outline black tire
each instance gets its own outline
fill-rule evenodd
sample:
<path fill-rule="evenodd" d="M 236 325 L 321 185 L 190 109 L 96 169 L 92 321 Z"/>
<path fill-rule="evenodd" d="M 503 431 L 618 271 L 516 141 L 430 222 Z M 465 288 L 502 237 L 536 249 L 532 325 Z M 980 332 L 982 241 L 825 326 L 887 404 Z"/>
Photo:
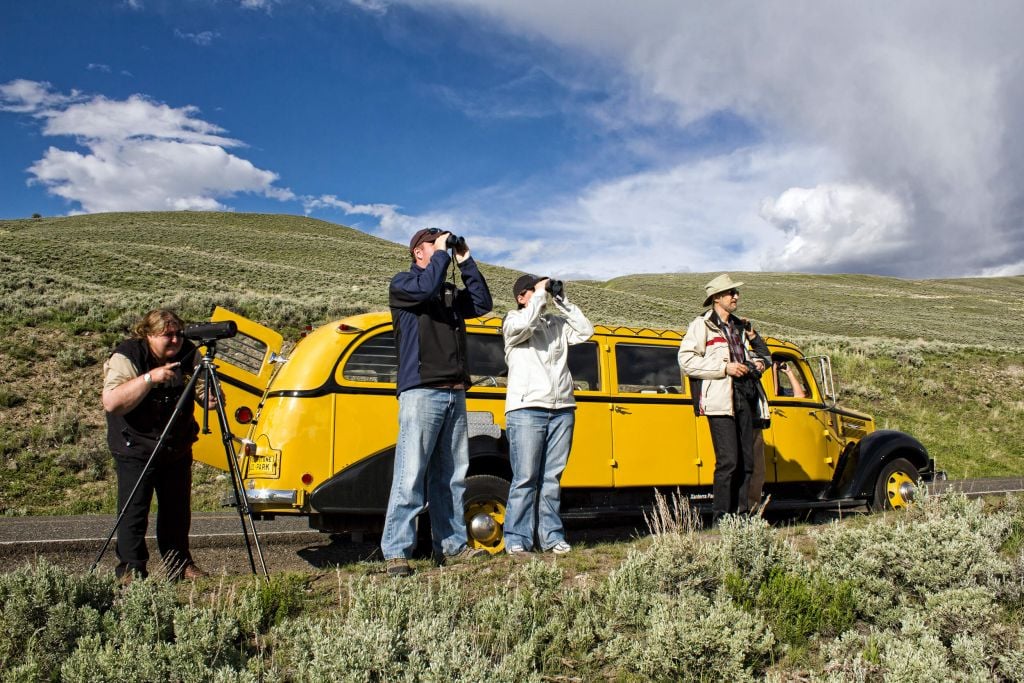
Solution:
<path fill-rule="evenodd" d="M 897 458 L 884 464 L 880 470 L 875 485 L 871 508 L 876 511 L 903 509 L 910 503 L 913 497 L 913 488 L 920 480 L 920 475 L 916 467 L 905 458 Z"/>
<path fill-rule="evenodd" d="M 432 540 L 432 532 L 428 513 L 422 513 L 416 517 L 416 543 L 412 552 L 412 558 L 417 559 L 427 559 L 431 558 L 433 553 Z"/>
<path fill-rule="evenodd" d="M 483 474 L 470 476 L 466 480 L 466 489 L 464 497 L 464 516 L 467 527 L 467 540 L 470 548 L 482 548 L 493 554 L 501 552 L 504 548 L 503 525 L 510 484 L 506 480 L 496 476 Z M 490 520 L 485 520 L 481 516 L 486 516 Z"/>

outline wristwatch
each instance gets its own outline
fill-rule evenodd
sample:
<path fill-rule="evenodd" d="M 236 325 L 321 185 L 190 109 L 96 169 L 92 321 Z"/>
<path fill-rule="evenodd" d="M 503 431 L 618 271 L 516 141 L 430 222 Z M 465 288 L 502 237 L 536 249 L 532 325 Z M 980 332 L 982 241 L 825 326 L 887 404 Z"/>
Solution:
<path fill-rule="evenodd" d="M 153 382 L 151 374 L 148 372 L 143 375 L 144 382 L 148 385 L 151 386 Z"/>

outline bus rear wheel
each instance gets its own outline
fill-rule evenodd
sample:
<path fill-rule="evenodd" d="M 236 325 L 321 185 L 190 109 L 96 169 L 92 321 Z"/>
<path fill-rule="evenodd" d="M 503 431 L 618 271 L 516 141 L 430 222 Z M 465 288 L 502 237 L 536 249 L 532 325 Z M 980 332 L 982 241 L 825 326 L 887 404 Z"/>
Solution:
<path fill-rule="evenodd" d="M 913 499 L 916 485 L 920 479 L 920 475 L 916 467 L 904 458 L 897 458 L 885 464 L 880 471 L 876 481 L 872 509 L 877 511 L 905 509 Z"/>
<path fill-rule="evenodd" d="M 467 532 L 467 540 L 469 548 L 482 548 L 493 554 L 501 552 L 504 548 L 503 527 L 510 483 L 499 477 L 491 475 L 474 475 L 466 478 L 466 489 L 464 497 L 464 516 Z"/>

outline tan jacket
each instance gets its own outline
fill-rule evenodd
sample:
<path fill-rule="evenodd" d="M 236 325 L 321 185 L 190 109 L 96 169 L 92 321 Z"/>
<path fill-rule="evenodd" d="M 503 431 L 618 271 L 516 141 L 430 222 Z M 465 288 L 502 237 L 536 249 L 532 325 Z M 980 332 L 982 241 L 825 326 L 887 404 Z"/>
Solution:
<path fill-rule="evenodd" d="M 729 345 L 724 332 L 711 321 L 711 309 L 691 322 L 681 342 L 678 354 L 678 361 L 682 372 L 689 377 L 702 380 L 700 396 L 694 397 L 698 402 L 698 414 L 714 416 L 733 416 L 733 378 L 726 374 L 726 366 L 730 361 Z M 766 396 L 760 382 L 757 382 L 759 411 L 758 419 L 767 420 L 770 415 Z M 746 339 L 743 339 L 751 359 L 755 357 Z"/>

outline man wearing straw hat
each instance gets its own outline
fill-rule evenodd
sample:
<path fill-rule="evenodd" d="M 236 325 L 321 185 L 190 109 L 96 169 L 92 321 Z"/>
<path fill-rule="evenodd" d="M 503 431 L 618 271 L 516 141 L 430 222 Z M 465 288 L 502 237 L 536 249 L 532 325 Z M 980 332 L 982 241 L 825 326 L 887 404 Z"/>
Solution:
<path fill-rule="evenodd" d="M 749 347 L 747 331 L 750 323 L 735 315 L 739 302 L 741 282 L 734 282 L 728 274 L 722 274 L 705 285 L 705 299 L 702 306 L 712 308 L 691 322 L 681 342 L 678 359 L 682 372 L 691 378 L 696 414 L 707 416 L 716 458 L 713 485 L 713 521 L 717 522 L 725 514 L 747 511 L 748 492 L 754 467 L 754 425 L 768 419 L 768 404 L 759 380 L 766 366 L 765 361 Z"/>

